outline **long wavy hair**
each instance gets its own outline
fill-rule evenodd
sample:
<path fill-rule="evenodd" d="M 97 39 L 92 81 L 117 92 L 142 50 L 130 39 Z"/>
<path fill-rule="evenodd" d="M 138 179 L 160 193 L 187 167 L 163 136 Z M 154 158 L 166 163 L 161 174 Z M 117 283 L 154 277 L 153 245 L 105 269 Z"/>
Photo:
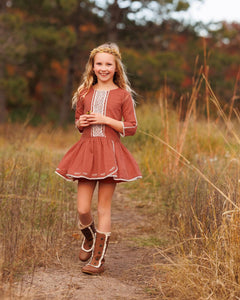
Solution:
<path fill-rule="evenodd" d="M 83 98 L 87 94 L 90 88 L 97 83 L 97 78 L 95 74 L 93 69 L 94 65 L 94 58 L 97 53 L 107 53 L 111 54 L 115 57 L 116 67 L 116 71 L 113 78 L 113 82 L 120 88 L 124 89 L 132 94 L 136 93 L 132 89 L 129 81 L 126 74 L 125 67 L 122 62 L 120 53 L 119 48 L 117 44 L 109 42 L 110 43 L 105 43 L 92 50 L 91 52 L 83 74 L 81 83 L 74 94 L 72 100 L 72 107 L 75 107 L 77 102 L 79 98 L 80 93 L 84 91 Z"/>

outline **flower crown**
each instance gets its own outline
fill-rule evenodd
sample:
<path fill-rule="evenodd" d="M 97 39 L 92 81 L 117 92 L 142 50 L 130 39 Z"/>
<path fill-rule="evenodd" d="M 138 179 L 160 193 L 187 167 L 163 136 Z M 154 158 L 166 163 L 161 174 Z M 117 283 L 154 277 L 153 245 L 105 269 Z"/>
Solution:
<path fill-rule="evenodd" d="M 108 47 L 97 47 L 99 48 L 95 48 L 91 51 L 90 56 L 93 57 L 98 53 L 108 53 L 113 55 L 119 58 L 120 59 L 121 59 L 121 55 L 119 51 L 116 49 Z"/>

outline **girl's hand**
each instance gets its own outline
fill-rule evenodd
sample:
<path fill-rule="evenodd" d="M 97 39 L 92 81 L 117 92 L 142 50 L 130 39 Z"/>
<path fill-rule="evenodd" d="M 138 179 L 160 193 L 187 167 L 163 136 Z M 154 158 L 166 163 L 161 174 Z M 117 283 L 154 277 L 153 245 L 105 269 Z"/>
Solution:
<path fill-rule="evenodd" d="M 112 118 L 98 113 L 88 112 L 88 114 L 86 115 L 82 115 L 88 120 L 85 120 L 86 124 L 89 124 L 86 126 L 92 125 L 103 124 L 108 126 L 120 133 L 123 133 L 123 122 Z"/>
<path fill-rule="evenodd" d="M 87 115 L 87 120 L 90 125 L 97 124 L 106 124 L 107 122 L 107 117 L 98 113 L 91 113 Z"/>
<path fill-rule="evenodd" d="M 90 125 L 89 121 L 88 120 L 88 115 L 84 114 L 85 115 L 81 115 L 78 121 L 76 121 L 76 125 L 78 128 L 82 127 L 86 127 Z"/>

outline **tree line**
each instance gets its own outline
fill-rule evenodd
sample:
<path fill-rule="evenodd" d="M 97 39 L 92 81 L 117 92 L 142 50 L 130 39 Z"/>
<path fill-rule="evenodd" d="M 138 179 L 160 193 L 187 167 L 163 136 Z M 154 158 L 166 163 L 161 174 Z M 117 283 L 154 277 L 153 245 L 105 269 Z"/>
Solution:
<path fill-rule="evenodd" d="M 201 0 L 163 0 L 159 1 L 145 0 L 138 1 L 112 0 L 99 1 L 87 0 L 0 0 L 0 121 L 4 122 L 8 120 L 19 121 L 29 117 L 36 123 L 43 121 L 58 123 L 63 125 L 72 119 L 70 104 L 73 91 L 77 88 L 90 51 L 98 45 L 107 41 L 113 41 L 119 44 L 128 75 L 133 87 L 141 97 L 141 101 L 148 100 L 154 101 L 162 88 L 167 85 L 174 92 L 174 99 L 176 103 L 182 94 L 188 93 L 192 86 L 195 69 L 207 63 L 208 69 L 208 77 L 215 92 L 226 105 L 232 101 L 233 94 L 237 97 L 237 83 L 240 59 L 238 52 L 238 45 L 240 34 L 240 25 L 223 23 L 217 30 L 199 23 L 193 25 L 185 24 L 178 19 L 172 17 L 173 13 L 188 9 L 192 2 Z M 199 35 L 199 28 L 205 29 L 208 33 L 204 41 Z"/>

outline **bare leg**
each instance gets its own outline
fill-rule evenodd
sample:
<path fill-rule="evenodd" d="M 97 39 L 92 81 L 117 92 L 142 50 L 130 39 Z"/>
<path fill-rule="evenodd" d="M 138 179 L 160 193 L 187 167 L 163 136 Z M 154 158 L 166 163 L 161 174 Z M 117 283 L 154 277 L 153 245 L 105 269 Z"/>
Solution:
<path fill-rule="evenodd" d="M 83 181 L 79 181 L 78 184 L 77 203 L 77 208 L 79 216 L 80 221 L 82 225 L 88 225 L 92 222 L 91 207 L 93 193 L 96 185 L 96 181 L 92 180 L 85 180 Z"/>
<path fill-rule="evenodd" d="M 100 182 L 99 180 L 98 200 L 98 230 L 101 232 L 110 232 L 111 230 L 111 206 L 112 198 L 116 185 L 116 183 L 102 180 Z"/>

